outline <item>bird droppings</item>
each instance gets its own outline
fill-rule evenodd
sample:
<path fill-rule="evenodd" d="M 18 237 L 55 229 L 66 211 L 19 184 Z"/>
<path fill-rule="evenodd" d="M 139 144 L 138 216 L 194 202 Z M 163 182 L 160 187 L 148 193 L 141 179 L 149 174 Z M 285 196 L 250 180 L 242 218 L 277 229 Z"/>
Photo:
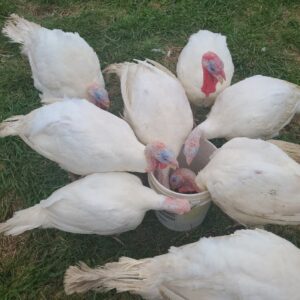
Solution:
<path fill-rule="evenodd" d="M 162 54 L 166 54 L 166 52 L 162 49 L 158 48 L 154 48 L 150 50 L 153 52 L 162 53 Z"/>

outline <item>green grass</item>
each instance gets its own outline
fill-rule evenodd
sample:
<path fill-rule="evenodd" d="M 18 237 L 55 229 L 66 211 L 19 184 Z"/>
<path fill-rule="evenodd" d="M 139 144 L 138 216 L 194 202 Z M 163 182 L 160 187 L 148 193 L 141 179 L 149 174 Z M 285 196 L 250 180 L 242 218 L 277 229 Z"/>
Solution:
<path fill-rule="evenodd" d="M 12 1 L 0 0 L 0 24 L 2 28 L 5 17 L 14 12 L 47 27 L 79 32 L 98 53 L 103 68 L 110 63 L 146 57 L 156 60 L 174 70 L 178 53 L 187 40 L 188 36 L 202 28 L 225 34 L 232 54 L 235 66 L 234 82 L 255 74 L 269 75 L 300 84 L 300 6 L 298 1 L 261 0 L 249 1 L 244 0 L 228 1 L 217 0 L 157 1 L 96 1 L 22 0 Z M 159 224 L 153 213 L 149 213 L 137 230 L 123 234 L 120 238 L 127 246 L 122 246 L 109 237 L 105 237 L 69 234 L 55 230 L 35 230 L 17 237 L 0 237 L 0 299 L 140 299 L 127 294 L 117 295 L 113 292 L 101 295 L 92 293 L 82 296 L 65 297 L 62 282 L 64 271 L 68 266 L 81 260 L 93 266 L 116 260 L 123 255 L 139 258 L 165 253 L 171 245 L 180 245 L 195 241 L 202 236 L 227 234 L 226 227 L 233 223 L 218 209 L 212 206 L 203 226 L 186 233 L 178 233 L 167 230 Z M 13 211 L 31 206 L 50 195 L 50 193 L 68 182 L 67 174 L 55 164 L 39 156 L 16 137 L 0 140 L 0 220 L 5 220 L 12 216 Z M 27 60 L 21 56 L 18 48 L 1 35 L 0 43 L 0 120 L 13 115 L 27 113 L 39 106 L 38 92 L 33 88 L 30 69 Z M 107 84 L 113 101 L 112 111 L 117 114 L 122 111 L 122 103 L 117 80 L 112 78 Z M 300 234 L 293 228 L 274 226 L 268 228 L 300 246 Z M 285 129 L 279 138 L 293 142 L 299 142 L 300 134 L 300 127 L 294 122 Z M 152 48 L 160 48 L 166 51 L 172 50 L 171 57 L 166 58 L 164 54 L 151 52 Z M 196 114 L 199 121 L 203 119 L 206 111 L 197 110 Z"/>

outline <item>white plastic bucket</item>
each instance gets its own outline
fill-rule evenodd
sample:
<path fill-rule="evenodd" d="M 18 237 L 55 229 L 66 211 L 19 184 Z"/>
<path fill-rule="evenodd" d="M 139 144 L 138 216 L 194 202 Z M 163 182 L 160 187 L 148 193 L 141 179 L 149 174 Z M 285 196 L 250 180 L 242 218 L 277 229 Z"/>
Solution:
<path fill-rule="evenodd" d="M 189 213 L 182 215 L 178 215 L 163 211 L 156 211 L 155 213 L 159 221 L 167 228 L 176 231 L 187 231 L 199 226 L 203 222 L 211 203 L 210 195 L 208 191 L 192 194 L 183 194 L 175 192 L 164 186 L 158 181 L 154 172 L 148 174 L 148 180 L 150 187 L 159 193 L 167 196 L 188 199 L 193 207 Z M 197 174 L 201 169 L 205 167 L 208 162 L 210 157 L 217 148 L 212 143 L 207 140 L 201 139 L 199 152 L 189 167 L 187 164 L 185 158 L 182 152 L 182 150 L 178 157 L 179 167 L 189 168 Z"/>

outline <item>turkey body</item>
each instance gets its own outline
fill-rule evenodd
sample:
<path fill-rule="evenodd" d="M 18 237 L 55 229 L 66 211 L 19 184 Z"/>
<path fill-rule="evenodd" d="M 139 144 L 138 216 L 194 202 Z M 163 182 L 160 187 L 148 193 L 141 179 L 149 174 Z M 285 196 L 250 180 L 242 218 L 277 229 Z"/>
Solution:
<path fill-rule="evenodd" d="M 55 103 L 39 108 L 24 116 L 19 116 L 13 117 L 0 124 L 0 136 L 15 135 L 20 136 L 23 141 L 40 154 L 49 159 L 57 163 L 64 169 L 75 174 L 84 175 L 95 173 L 114 171 L 123 171 L 146 172 L 147 164 L 144 152 L 146 147 L 138 141 L 129 125 L 123 120 L 110 113 L 103 110 L 99 109 L 94 105 L 85 100 L 79 99 L 70 99 L 62 102 Z"/>
<path fill-rule="evenodd" d="M 140 141 L 145 144 L 155 141 L 159 141 L 165 143 L 177 156 L 187 136 L 192 129 L 193 123 L 193 117 L 190 105 L 181 84 L 171 72 L 161 65 L 150 60 L 144 61 L 137 61 L 137 63 L 127 63 L 115 64 L 108 67 L 107 71 L 111 73 L 117 73 L 120 78 L 122 95 L 124 103 L 124 116 L 134 131 Z"/>
<path fill-rule="evenodd" d="M 293 160 L 289 156 L 276 146 L 266 141 L 243 138 L 235 138 L 225 144 L 214 153 L 209 163 L 199 173 L 196 178 L 196 184 L 200 187 L 208 189 L 214 202 L 227 214 L 236 221 L 242 224 L 251 226 L 269 224 L 293 225 L 300 224 L 300 165 Z"/>
<path fill-rule="evenodd" d="M 197 127 L 199 128 L 207 139 L 223 137 L 229 139 L 236 137 L 244 137 L 268 139 L 278 135 L 280 130 L 291 121 L 297 110 L 297 106 L 300 100 L 300 88 L 296 85 L 279 79 L 258 75 L 241 81 L 225 89 L 217 98 L 206 120 Z"/>
<path fill-rule="evenodd" d="M 153 190 L 142 185 L 141 180 L 137 177 L 128 173 L 115 172 L 109 173 L 93 174 L 76 181 L 54 192 L 49 198 L 30 208 L 16 212 L 12 219 L 0 224 L 0 232 L 15 235 L 34 228 L 55 228 L 65 231 L 74 233 L 108 235 L 115 234 L 135 229 L 142 221 L 147 210 L 154 209 L 161 209 L 163 206 L 164 196 L 156 194 Z"/>
<path fill-rule="evenodd" d="M 35 88 L 41 91 L 42 102 L 47 103 L 54 101 L 58 101 L 65 97 L 70 98 L 84 98 L 89 98 L 88 89 L 89 85 L 96 85 L 101 88 L 105 88 L 104 80 L 102 75 L 99 61 L 95 52 L 78 33 L 65 32 L 58 29 L 51 30 L 34 23 L 28 21 L 13 14 L 3 29 L 3 33 L 16 42 L 22 44 L 22 52 L 28 57 L 30 64 Z"/>
<path fill-rule="evenodd" d="M 284 300 L 288 299 L 295 300 L 299 298 L 300 287 L 298 283 L 300 279 L 299 269 L 300 265 L 300 251 L 291 243 L 271 233 L 258 229 L 254 230 L 240 230 L 229 236 L 202 238 L 197 242 L 177 248 L 172 246 L 167 254 L 139 260 L 123 257 L 117 262 L 110 263 L 92 270 L 84 264 L 68 269 L 65 276 L 65 290 L 67 294 L 84 292 L 90 289 L 102 292 L 116 288 L 118 292 L 128 291 L 132 293 L 141 295 L 144 299 L 153 300 L 171 299 L 182 300 L 186 299 L 193 300 L 205 299 L 214 300 Z"/>

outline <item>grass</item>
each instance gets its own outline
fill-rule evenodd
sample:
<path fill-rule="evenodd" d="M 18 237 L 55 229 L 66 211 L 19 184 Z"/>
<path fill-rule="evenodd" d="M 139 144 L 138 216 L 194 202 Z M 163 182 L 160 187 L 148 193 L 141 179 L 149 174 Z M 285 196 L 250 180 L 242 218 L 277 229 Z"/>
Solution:
<path fill-rule="evenodd" d="M 66 31 L 78 31 L 98 53 L 103 68 L 111 63 L 146 57 L 156 60 L 174 70 L 178 53 L 186 42 L 189 35 L 203 28 L 225 34 L 232 54 L 235 66 L 234 82 L 255 74 L 269 75 L 300 84 L 300 6 L 297 0 L 274 1 L 262 0 L 248 1 L 244 0 L 228 1 L 219 0 L 155 1 L 120 1 L 34 0 L 28 1 L 22 0 L 10 1 L 0 0 L 0 24 L 2 28 L 5 17 L 14 12 L 50 28 L 60 28 Z M 109 237 L 70 234 L 53 230 L 35 230 L 16 237 L 0 237 L 0 299 L 140 299 L 128 294 L 117 295 L 113 292 L 102 294 L 89 293 L 83 296 L 65 297 L 62 282 L 64 271 L 68 266 L 81 260 L 93 266 L 116 260 L 123 255 L 139 258 L 165 253 L 171 245 L 177 246 L 195 241 L 203 236 L 228 234 L 226 227 L 233 223 L 218 208 L 212 207 L 202 227 L 186 233 L 177 233 L 168 230 L 159 224 L 153 213 L 149 213 L 137 230 L 123 234 L 120 239 L 127 245 L 122 246 Z M 0 220 L 9 219 L 14 211 L 31 206 L 50 195 L 50 193 L 68 182 L 67 174 L 55 164 L 39 156 L 16 137 L 0 140 Z M 27 113 L 39 106 L 38 92 L 33 88 L 29 64 L 20 54 L 19 47 L 10 43 L 1 35 L 0 43 L 0 120 L 13 115 Z M 112 111 L 118 115 L 122 110 L 122 103 L 117 79 L 109 79 L 108 86 L 113 102 Z M 300 246 L 300 234 L 293 228 L 274 226 L 268 228 Z M 284 130 L 279 138 L 299 144 L 300 128 L 294 121 Z M 166 57 L 163 53 L 151 51 L 155 47 L 165 51 L 172 50 L 171 57 Z M 206 111 L 197 110 L 196 114 L 199 121 L 203 119 Z M 219 146 L 222 141 L 215 141 Z"/>

